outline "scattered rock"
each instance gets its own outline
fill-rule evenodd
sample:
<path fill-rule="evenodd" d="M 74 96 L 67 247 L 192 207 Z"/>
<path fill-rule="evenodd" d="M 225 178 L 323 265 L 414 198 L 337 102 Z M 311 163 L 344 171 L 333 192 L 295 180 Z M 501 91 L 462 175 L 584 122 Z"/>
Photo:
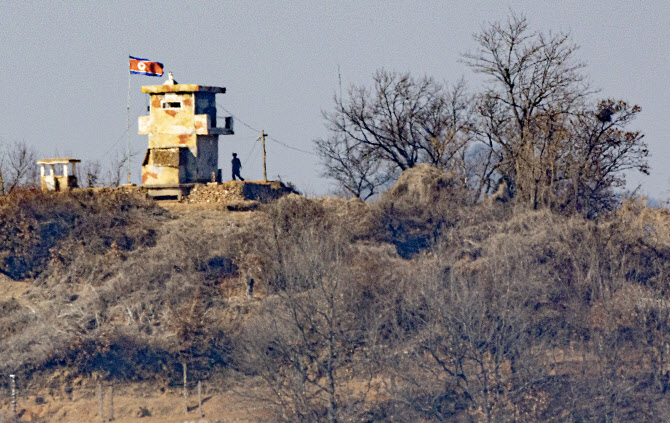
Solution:
<path fill-rule="evenodd" d="M 136 418 L 151 417 L 151 413 L 147 408 L 140 406 L 138 410 L 134 413 Z"/>
<path fill-rule="evenodd" d="M 257 207 L 259 203 L 266 203 L 270 201 L 275 200 L 285 195 L 296 192 L 295 190 L 279 181 L 271 181 L 267 182 L 257 181 L 230 181 L 220 184 L 196 184 L 191 190 L 189 195 L 183 200 L 188 203 L 216 203 L 229 204 L 229 210 L 238 211 L 252 210 Z"/>

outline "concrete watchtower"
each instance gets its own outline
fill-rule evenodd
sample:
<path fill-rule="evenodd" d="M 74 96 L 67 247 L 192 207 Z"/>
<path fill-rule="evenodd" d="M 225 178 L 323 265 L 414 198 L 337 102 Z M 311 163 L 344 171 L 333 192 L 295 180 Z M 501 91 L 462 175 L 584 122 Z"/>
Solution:
<path fill-rule="evenodd" d="M 177 83 L 170 74 L 169 79 L 162 85 L 142 86 L 142 92 L 150 95 L 149 116 L 140 116 L 138 122 L 138 133 L 148 135 L 148 148 L 142 166 L 142 184 L 149 189 L 149 194 L 153 196 L 170 195 L 181 196 L 182 192 L 189 189 L 194 183 L 210 182 L 213 173 L 218 174 L 218 136 L 234 134 L 232 118 L 225 118 L 225 126 L 221 128 L 216 127 L 217 117 L 215 95 L 225 93 L 226 89 L 222 87 L 214 87 Z"/>

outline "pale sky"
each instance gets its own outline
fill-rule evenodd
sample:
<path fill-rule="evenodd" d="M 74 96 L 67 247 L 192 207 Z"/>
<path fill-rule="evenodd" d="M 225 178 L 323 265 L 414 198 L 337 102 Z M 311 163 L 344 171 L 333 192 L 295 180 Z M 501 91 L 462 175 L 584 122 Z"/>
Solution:
<path fill-rule="evenodd" d="M 641 192 L 660 199 L 670 198 L 670 128 L 670 0 L 563 1 L 559 0 L 497 1 L 247 1 L 231 2 L 177 1 L 0 1 L 0 83 L 5 93 L 0 115 L 0 141 L 25 140 L 46 157 L 69 155 L 87 161 L 107 159 L 125 151 L 126 110 L 128 86 L 128 54 L 162 62 L 178 82 L 227 87 L 227 94 L 217 96 L 218 103 L 237 116 L 234 136 L 221 136 L 219 165 L 226 177 L 230 172 L 230 153 L 237 152 L 244 164 L 242 175 L 251 179 L 262 179 L 260 146 L 253 147 L 259 134 L 242 123 L 265 130 L 275 139 L 305 151 L 313 151 L 313 140 L 327 135 L 320 112 L 332 108 L 332 97 L 338 90 L 338 64 L 345 89 L 350 84 L 370 84 L 373 74 L 379 67 L 454 83 L 463 76 L 474 91 L 480 82 L 460 60 L 460 54 L 476 48 L 471 35 L 488 22 L 506 18 L 511 10 L 526 15 L 532 27 L 542 31 L 569 31 L 580 48 L 578 58 L 586 62 L 592 86 L 601 89 L 600 97 L 621 98 L 644 109 L 633 127 L 645 133 L 650 152 L 651 177 L 630 176 L 629 189 L 641 184 Z M 320 176 L 322 169 L 317 156 L 291 150 L 271 139 L 267 141 L 269 178 L 292 182 L 304 193 L 321 195 L 332 191 L 332 183 Z M 147 95 L 140 93 L 141 85 L 161 84 L 164 78 L 131 76 L 131 146 L 136 155 L 132 163 L 133 182 L 138 183 L 147 136 L 137 135 L 137 117 L 146 114 Z M 219 115 L 229 115 L 219 108 Z"/>

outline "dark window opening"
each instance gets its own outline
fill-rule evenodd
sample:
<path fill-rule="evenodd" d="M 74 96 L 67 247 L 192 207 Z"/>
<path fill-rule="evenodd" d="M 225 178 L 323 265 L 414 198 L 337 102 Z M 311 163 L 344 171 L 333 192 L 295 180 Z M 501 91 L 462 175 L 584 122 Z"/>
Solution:
<path fill-rule="evenodd" d="M 162 104 L 162 108 L 165 109 L 175 109 L 182 108 L 182 103 L 180 102 L 163 102 Z"/>

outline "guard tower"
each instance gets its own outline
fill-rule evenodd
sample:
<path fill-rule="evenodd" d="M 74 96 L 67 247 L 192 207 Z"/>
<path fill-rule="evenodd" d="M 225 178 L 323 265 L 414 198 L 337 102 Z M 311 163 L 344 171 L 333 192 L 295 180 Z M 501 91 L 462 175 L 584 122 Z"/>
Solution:
<path fill-rule="evenodd" d="M 150 196 L 180 196 L 192 187 L 194 183 L 210 182 L 213 174 L 218 176 L 218 135 L 234 135 L 232 117 L 225 117 L 225 127 L 218 128 L 215 95 L 225 93 L 226 89 L 222 87 L 213 87 L 190 84 L 178 84 L 170 73 L 167 81 L 162 85 L 142 86 L 142 92 L 150 95 L 149 116 L 140 116 L 138 123 L 138 133 L 148 135 L 148 148 L 142 166 L 142 185 L 147 188 Z"/>

